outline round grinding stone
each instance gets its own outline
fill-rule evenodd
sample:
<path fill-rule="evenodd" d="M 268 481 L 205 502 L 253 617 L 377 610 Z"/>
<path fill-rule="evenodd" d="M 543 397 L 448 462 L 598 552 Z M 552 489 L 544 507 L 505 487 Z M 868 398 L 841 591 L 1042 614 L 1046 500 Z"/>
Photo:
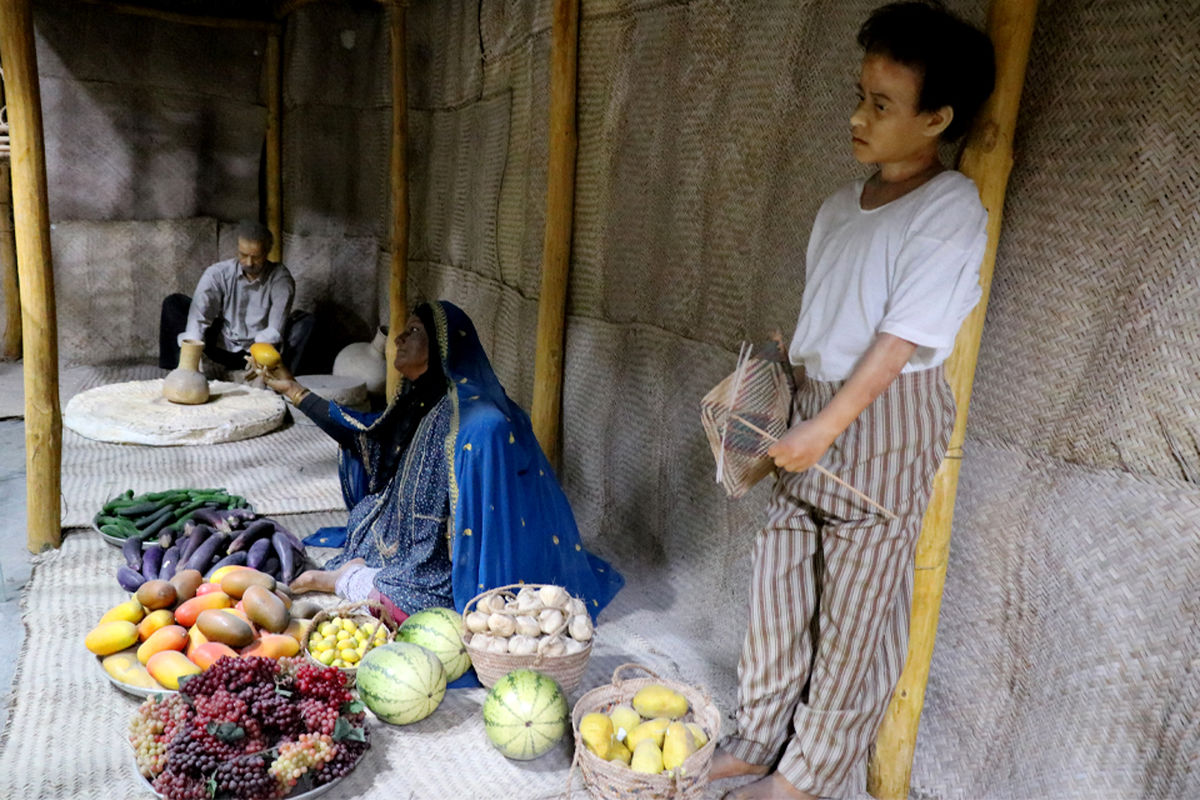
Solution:
<path fill-rule="evenodd" d="M 210 381 L 210 398 L 205 404 L 185 405 L 172 403 L 162 396 L 163 379 L 105 385 L 82 392 L 68 402 L 63 414 L 63 425 L 88 439 L 118 443 L 164 446 L 169 445 L 201 445 L 236 441 L 261 435 L 277 428 L 285 419 L 286 405 L 282 398 L 271 391 L 223 381 Z"/>

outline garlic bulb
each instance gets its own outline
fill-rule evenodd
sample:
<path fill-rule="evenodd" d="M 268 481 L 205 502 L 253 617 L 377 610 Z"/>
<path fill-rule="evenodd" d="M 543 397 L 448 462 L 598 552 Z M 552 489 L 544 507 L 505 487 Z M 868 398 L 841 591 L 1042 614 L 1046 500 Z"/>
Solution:
<path fill-rule="evenodd" d="M 544 606 L 536 590 L 527 587 L 518 595 L 516 603 L 518 614 L 535 614 L 543 609 Z"/>
<path fill-rule="evenodd" d="M 587 644 L 572 638 L 568 638 L 564 640 L 565 654 L 570 655 L 578 653 L 583 651 L 587 648 Z"/>
<path fill-rule="evenodd" d="M 554 635 L 552 636 L 544 637 L 538 640 L 537 649 L 537 654 L 545 656 L 560 656 L 566 654 L 566 647 L 562 635 Z"/>
<path fill-rule="evenodd" d="M 521 613 L 516 599 L 507 601 L 502 612 L 511 616 L 515 616 Z"/>
<path fill-rule="evenodd" d="M 593 634 L 593 626 L 589 617 L 585 614 L 581 615 L 571 616 L 568 628 L 569 635 L 574 639 L 581 642 L 585 642 L 591 639 Z"/>
<path fill-rule="evenodd" d="M 508 651 L 508 640 L 505 638 L 495 638 L 489 643 L 488 652 L 498 654 L 506 654 Z"/>
<path fill-rule="evenodd" d="M 486 633 L 476 633 L 471 636 L 469 642 L 472 648 L 483 651 L 487 651 L 494 637 Z"/>
<path fill-rule="evenodd" d="M 504 613 L 507 601 L 503 595 L 499 594 L 493 594 L 478 603 L 480 610 L 495 613 Z"/>
<path fill-rule="evenodd" d="M 562 611 L 556 608 L 546 608 L 538 614 L 538 623 L 542 633 L 551 634 L 558 632 L 562 626 L 564 621 L 564 617 Z"/>
<path fill-rule="evenodd" d="M 472 611 L 467 614 L 465 618 L 466 628 L 473 633 L 480 633 L 489 631 L 488 620 L 488 614 L 481 611 Z"/>
<path fill-rule="evenodd" d="M 512 636 L 515 631 L 515 623 L 513 618 L 505 614 L 499 613 L 492 613 L 488 618 L 488 627 L 496 636 L 506 638 Z"/>
<path fill-rule="evenodd" d="M 526 615 L 515 617 L 515 630 L 518 635 L 535 638 L 539 637 L 542 632 L 538 621 L 535 617 Z"/>
<path fill-rule="evenodd" d="M 573 616 L 587 613 L 586 603 L 581 599 L 573 597 L 569 601 L 566 610 L 568 615 Z"/>
<path fill-rule="evenodd" d="M 512 637 L 508 641 L 508 653 L 518 655 L 530 655 L 536 653 L 538 646 L 538 640 L 528 636 L 518 634 Z"/>
<path fill-rule="evenodd" d="M 548 585 L 541 587 L 538 591 L 539 599 L 546 608 L 551 608 L 564 609 L 570 599 L 565 589 L 559 586 Z"/>

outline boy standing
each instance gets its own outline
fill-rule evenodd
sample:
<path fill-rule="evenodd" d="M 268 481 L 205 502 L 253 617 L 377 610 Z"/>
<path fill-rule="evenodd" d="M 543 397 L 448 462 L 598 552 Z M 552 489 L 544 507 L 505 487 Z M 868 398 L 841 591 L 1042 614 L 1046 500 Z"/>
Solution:
<path fill-rule="evenodd" d="M 914 550 L 934 478 L 955 420 L 954 398 L 941 370 L 964 318 L 979 299 L 978 272 L 986 242 L 986 215 L 973 182 L 939 163 L 938 144 L 963 135 L 994 84 L 994 56 L 988 37 L 931 2 L 904 2 L 877 9 L 859 30 L 858 41 L 865 51 L 859 82 L 859 103 L 850 120 L 854 155 L 859 162 L 879 165 L 877 173 L 835 192 L 818 211 L 808 245 L 802 308 L 788 354 L 797 375 L 792 428 L 768 451 L 782 471 L 768 509 L 768 522 L 755 540 L 749 626 L 739 665 L 738 733 L 721 746 L 710 777 L 763 776 L 726 796 L 738 800 L 856 796 L 865 789 L 866 756 L 905 662 L 911 603 Z M 819 462 L 896 513 L 889 520 L 810 467 Z"/>

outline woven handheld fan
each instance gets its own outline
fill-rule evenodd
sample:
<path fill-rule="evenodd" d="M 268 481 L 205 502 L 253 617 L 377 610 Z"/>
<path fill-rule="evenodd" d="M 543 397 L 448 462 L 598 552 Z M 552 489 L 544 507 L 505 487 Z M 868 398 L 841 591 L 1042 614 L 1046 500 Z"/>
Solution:
<path fill-rule="evenodd" d="M 751 345 L 743 342 L 735 371 L 702 397 L 700 406 L 702 423 L 716 462 L 716 479 L 733 499 L 740 497 L 775 468 L 774 462 L 766 455 L 771 443 L 787 431 L 792 392 L 786 365 L 782 362 L 754 356 Z M 750 422 L 754 428 L 737 423 L 738 419 Z M 768 434 L 771 438 L 765 438 L 760 431 Z"/>

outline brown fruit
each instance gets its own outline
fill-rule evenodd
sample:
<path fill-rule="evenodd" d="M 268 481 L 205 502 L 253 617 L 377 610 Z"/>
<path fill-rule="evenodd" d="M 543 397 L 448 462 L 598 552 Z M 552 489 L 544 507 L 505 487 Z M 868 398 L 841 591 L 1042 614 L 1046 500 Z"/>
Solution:
<path fill-rule="evenodd" d="M 138 601 L 148 610 L 155 610 L 168 608 L 176 602 L 177 596 L 177 590 L 169 581 L 155 579 L 147 581 L 138 588 L 136 595 Z"/>
<path fill-rule="evenodd" d="M 282 601 L 272 592 L 259 585 L 250 585 L 246 590 L 242 600 L 244 611 L 251 621 L 263 628 L 273 633 L 280 633 L 286 629 L 290 621 L 290 616 Z"/>
<path fill-rule="evenodd" d="M 257 585 L 262 587 L 269 591 L 275 590 L 276 582 L 272 576 L 257 570 L 247 568 L 234 570 L 223 576 L 220 582 L 221 590 L 233 598 L 242 598 L 248 586 Z"/>
<path fill-rule="evenodd" d="M 170 580 L 171 585 L 175 587 L 177 595 L 177 602 L 182 603 L 193 598 L 198 588 L 203 581 L 203 576 L 198 570 L 186 569 L 176 573 Z"/>
<path fill-rule="evenodd" d="M 201 632 L 208 640 L 222 643 L 234 648 L 244 647 L 252 643 L 254 639 L 254 632 L 250 625 L 233 614 L 220 609 L 209 609 L 201 612 L 198 616 L 195 623 Z"/>

